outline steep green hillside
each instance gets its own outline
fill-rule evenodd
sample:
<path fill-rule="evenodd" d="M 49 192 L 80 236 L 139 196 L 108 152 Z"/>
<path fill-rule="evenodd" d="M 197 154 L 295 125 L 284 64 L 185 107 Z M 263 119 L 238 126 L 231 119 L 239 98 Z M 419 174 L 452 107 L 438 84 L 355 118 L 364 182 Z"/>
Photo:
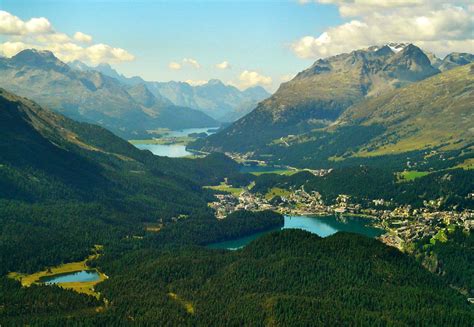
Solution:
<path fill-rule="evenodd" d="M 9 260 L 2 261 L 2 269 L 8 269 L 9 265 L 18 265 L 28 270 L 38 264 L 54 264 L 66 259 L 83 257 L 93 246 L 122 235 L 142 231 L 146 222 L 161 222 L 165 224 L 180 215 L 212 215 L 206 204 L 211 195 L 200 186 L 217 183 L 227 176 L 237 171 L 237 164 L 221 154 L 197 160 L 160 158 L 147 151 L 141 151 L 101 127 L 77 122 L 43 109 L 30 101 L 0 89 L 0 253 Z M 10 248 L 21 247 L 25 253 L 39 253 L 27 259 L 24 255 L 13 256 Z M 49 245 L 35 246 L 36 242 Z M 70 242 L 64 243 L 63 238 L 68 238 Z M 34 241 L 26 241 L 34 235 Z M 59 229 L 61 233 L 52 232 Z"/>

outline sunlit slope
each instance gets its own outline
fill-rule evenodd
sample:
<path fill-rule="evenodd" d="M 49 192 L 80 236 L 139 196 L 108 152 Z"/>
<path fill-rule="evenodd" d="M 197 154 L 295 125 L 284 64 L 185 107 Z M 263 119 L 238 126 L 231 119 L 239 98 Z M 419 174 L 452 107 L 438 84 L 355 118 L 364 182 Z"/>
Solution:
<path fill-rule="evenodd" d="M 371 140 L 359 150 L 359 155 L 376 155 L 438 147 L 445 150 L 459 148 L 471 144 L 474 138 L 474 66 L 466 65 L 443 73 L 403 88 L 367 100 L 350 108 L 341 116 L 339 125 L 361 125 L 365 126 L 380 125 L 386 128 L 385 132 Z"/>
<path fill-rule="evenodd" d="M 245 152 L 258 150 L 270 143 L 277 138 L 293 134 L 299 135 L 314 128 L 319 128 L 327 126 L 333 122 L 349 107 L 367 98 L 419 81 L 441 72 L 432 66 L 430 60 L 421 49 L 409 43 L 400 52 L 393 52 L 389 46 L 373 47 L 318 60 L 310 67 L 296 75 L 291 81 L 282 84 L 275 94 L 266 100 L 261 102 L 254 111 L 236 122 L 225 130 L 210 137 L 204 141 L 198 141 L 193 147 L 211 151 L 217 150 Z"/>

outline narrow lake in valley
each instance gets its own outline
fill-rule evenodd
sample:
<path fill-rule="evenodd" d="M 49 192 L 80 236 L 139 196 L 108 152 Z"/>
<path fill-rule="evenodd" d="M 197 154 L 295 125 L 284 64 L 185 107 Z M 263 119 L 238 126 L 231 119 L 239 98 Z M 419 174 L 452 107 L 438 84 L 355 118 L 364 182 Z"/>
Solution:
<path fill-rule="evenodd" d="M 368 237 L 376 237 L 381 235 L 385 232 L 381 229 L 370 226 L 370 222 L 368 219 L 354 216 L 339 216 L 332 215 L 328 216 L 285 216 L 283 229 L 298 229 L 305 230 L 323 237 L 329 236 L 339 231 L 351 232 L 364 235 Z M 245 237 L 227 241 L 215 243 L 208 245 L 209 248 L 235 250 L 244 247 L 252 241 L 267 233 L 281 229 L 277 228 L 269 231 L 256 233 Z"/>
<path fill-rule="evenodd" d="M 142 144 L 133 144 L 138 148 L 143 150 L 147 150 L 151 151 L 155 155 L 159 156 L 174 157 L 185 157 L 193 154 L 186 150 L 186 145 L 180 144 L 151 144 L 144 143 Z M 191 134 L 207 133 L 209 135 L 214 134 L 217 127 L 209 127 L 205 128 L 194 128 L 178 130 L 173 130 L 166 133 L 165 138 L 178 137 L 183 137 L 187 136 Z"/>
<path fill-rule="evenodd" d="M 169 144 L 165 145 L 161 144 L 136 144 L 135 146 L 142 150 L 147 150 L 151 151 L 155 155 L 159 156 L 172 157 L 185 157 L 193 154 L 186 150 L 186 146 L 179 144 Z"/>
<path fill-rule="evenodd" d="M 43 283 L 47 285 L 62 283 L 73 282 L 93 282 L 99 280 L 100 277 L 98 272 L 94 270 L 81 270 L 83 271 L 70 272 L 72 273 L 57 274 L 40 278 L 39 282 Z"/>

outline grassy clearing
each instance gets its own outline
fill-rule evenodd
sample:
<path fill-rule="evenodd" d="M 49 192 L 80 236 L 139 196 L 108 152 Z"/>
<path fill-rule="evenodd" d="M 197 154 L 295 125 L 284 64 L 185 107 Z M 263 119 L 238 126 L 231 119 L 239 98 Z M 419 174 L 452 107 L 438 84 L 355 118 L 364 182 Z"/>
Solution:
<path fill-rule="evenodd" d="M 461 169 L 469 170 L 474 169 L 474 158 L 468 158 L 470 159 L 466 159 L 465 161 L 454 167 L 452 168 L 463 168 Z"/>
<path fill-rule="evenodd" d="M 411 181 L 417 178 L 419 178 L 427 175 L 431 173 L 433 172 L 422 171 L 417 171 L 413 170 L 415 171 L 405 171 L 398 173 L 398 181 L 400 182 Z M 474 169 L 474 158 L 470 158 L 468 159 L 467 159 L 463 162 L 455 166 L 445 169 L 436 171 L 432 171 L 435 172 L 445 171 L 448 172 L 452 169 L 457 169 L 461 168 L 467 170 L 469 170 Z"/>
<path fill-rule="evenodd" d="M 366 157 L 366 158 L 379 156 L 390 155 L 405 153 L 411 151 L 418 150 L 429 149 L 439 144 L 441 139 L 445 139 L 447 135 L 444 134 L 440 135 L 418 135 L 411 137 L 407 137 L 403 139 L 392 144 L 386 144 L 378 146 L 375 146 L 375 150 L 369 151 L 363 149 L 356 153 L 353 157 Z"/>
<path fill-rule="evenodd" d="M 274 174 L 285 175 L 290 176 L 299 172 L 300 170 L 294 169 L 296 170 L 284 169 L 275 169 L 277 170 L 265 171 L 260 171 L 250 172 L 250 174 L 252 174 L 256 176 L 259 176 L 263 174 Z"/>
<path fill-rule="evenodd" d="M 286 197 L 290 195 L 291 193 L 291 192 L 285 189 L 275 187 L 271 189 L 265 194 L 265 198 L 268 200 L 270 200 L 276 196 Z"/>
<path fill-rule="evenodd" d="M 94 249 L 94 253 L 85 259 L 81 261 L 68 263 L 53 267 L 50 267 L 49 269 L 31 274 L 24 274 L 16 272 L 12 272 L 8 274 L 8 277 L 20 281 L 23 287 L 28 287 L 34 284 L 43 284 L 38 281 L 43 277 L 50 277 L 54 275 L 72 273 L 84 270 L 91 270 L 91 268 L 87 266 L 87 261 L 96 260 L 100 255 L 99 250 L 101 250 L 102 246 L 96 245 Z M 98 281 L 88 282 L 72 282 L 58 283 L 57 285 L 63 288 L 73 290 L 77 292 L 94 296 L 98 299 L 99 294 L 94 291 L 94 286 L 108 278 L 105 274 L 98 271 L 99 277 Z"/>
<path fill-rule="evenodd" d="M 446 234 L 445 230 L 439 230 L 437 234 L 435 236 L 434 235 L 430 241 L 431 244 L 436 244 L 436 242 L 440 242 L 443 243 L 447 242 L 448 238 Z"/>
<path fill-rule="evenodd" d="M 431 172 L 421 171 L 404 171 L 398 174 L 399 181 L 411 181 L 417 178 L 419 178 L 427 175 Z"/>
<path fill-rule="evenodd" d="M 149 232 L 153 232 L 156 233 L 160 231 L 162 229 L 163 225 L 162 223 L 146 223 L 145 226 L 145 231 Z"/>
<path fill-rule="evenodd" d="M 147 130 L 148 133 L 160 136 L 163 136 L 168 134 L 173 131 L 169 130 L 171 129 L 165 128 L 156 128 L 158 129 L 151 130 Z"/>
<path fill-rule="evenodd" d="M 186 301 L 180 297 L 175 293 L 170 292 L 168 295 L 170 298 L 176 301 L 182 305 L 190 315 L 195 313 L 195 311 L 194 307 L 192 303 L 188 301 Z"/>
<path fill-rule="evenodd" d="M 213 186 L 204 186 L 204 188 L 212 189 L 215 190 L 229 193 L 235 196 L 239 196 L 244 190 L 243 188 L 239 187 L 240 188 L 234 187 L 223 182 L 219 185 Z"/>

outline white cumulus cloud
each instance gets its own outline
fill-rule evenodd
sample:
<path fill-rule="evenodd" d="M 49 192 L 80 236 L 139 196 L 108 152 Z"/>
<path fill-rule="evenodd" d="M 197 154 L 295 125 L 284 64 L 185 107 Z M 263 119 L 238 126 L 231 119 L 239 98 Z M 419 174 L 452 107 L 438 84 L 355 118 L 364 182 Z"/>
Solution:
<path fill-rule="evenodd" d="M 473 10 L 466 0 L 454 0 L 448 3 L 442 3 L 438 1 L 416 0 L 379 0 L 317 0 L 312 2 L 335 4 L 339 6 L 339 11 L 342 17 L 352 17 L 352 20 L 337 26 L 329 28 L 318 36 L 304 36 L 292 43 L 291 48 L 298 57 L 313 59 L 350 51 L 359 48 L 393 42 L 410 42 L 440 55 L 444 55 L 453 51 L 473 52 L 474 48 L 473 32 L 474 28 L 474 19 Z"/>
<path fill-rule="evenodd" d="M 201 67 L 200 63 L 196 60 L 192 58 L 184 58 L 183 60 L 183 64 L 186 64 L 191 66 L 196 69 L 202 68 Z"/>
<path fill-rule="evenodd" d="M 36 18 L 32 18 L 26 21 L 21 20 L 19 17 L 13 15 L 8 12 L 4 11 L 0 11 L 0 34 L 9 35 L 21 35 L 30 34 L 45 33 L 49 33 L 53 32 L 52 25 L 46 18 L 42 17 Z"/>
<path fill-rule="evenodd" d="M 91 43 L 92 41 L 92 36 L 88 35 L 79 31 L 75 33 L 73 37 L 77 41 L 85 43 Z"/>
<path fill-rule="evenodd" d="M 203 85 L 208 83 L 208 80 L 189 80 L 189 79 L 185 81 L 187 83 L 193 86 L 198 86 Z"/>
<path fill-rule="evenodd" d="M 26 44 L 22 42 L 12 42 L 6 41 L 8 42 L 0 43 L 0 51 L 4 56 L 9 57 L 13 56 L 19 52 L 26 49 L 30 48 L 30 45 Z"/>
<path fill-rule="evenodd" d="M 176 62 L 170 62 L 168 65 L 169 68 L 175 70 L 180 70 L 182 67 L 180 63 Z"/>
<path fill-rule="evenodd" d="M 64 33 L 55 30 L 50 22 L 45 17 L 38 17 L 27 20 L 23 20 L 5 11 L 0 11 L 0 35 L 6 36 L 7 40 L 3 43 L 0 43 L 0 53 L 5 56 L 10 57 L 27 48 L 35 48 L 41 50 L 50 50 L 60 59 L 64 61 L 80 60 L 95 64 L 107 62 L 118 62 L 134 60 L 134 56 L 124 49 L 101 43 L 96 44 L 92 44 L 92 36 L 81 32 L 76 32 L 72 37 Z M 90 44 L 87 46 L 82 46 L 85 44 Z"/>
<path fill-rule="evenodd" d="M 293 79 L 296 75 L 294 74 L 287 74 L 280 76 L 280 81 L 283 82 L 287 82 Z"/>
<path fill-rule="evenodd" d="M 223 70 L 230 69 L 231 67 L 231 66 L 228 61 L 224 61 L 218 64 L 216 64 L 216 68 Z"/>
<path fill-rule="evenodd" d="M 244 70 L 239 76 L 239 81 L 238 85 L 243 89 L 254 86 L 258 85 L 265 86 L 270 86 L 272 83 L 272 78 L 268 76 L 265 76 L 255 71 Z"/>
<path fill-rule="evenodd" d="M 134 59 L 134 56 L 129 53 L 125 50 L 121 48 L 115 48 L 105 44 L 100 43 L 95 45 L 84 48 L 86 52 L 86 56 L 88 57 L 90 61 L 95 62 L 103 62 L 101 61 L 109 62 L 126 61 L 130 61 Z"/>
<path fill-rule="evenodd" d="M 40 34 L 36 36 L 33 38 L 29 36 L 27 37 L 23 37 L 24 40 L 35 40 L 36 42 L 43 43 L 62 43 L 71 41 L 71 38 L 67 35 L 64 33 L 60 33 L 55 32 L 51 33 L 45 34 Z"/>

